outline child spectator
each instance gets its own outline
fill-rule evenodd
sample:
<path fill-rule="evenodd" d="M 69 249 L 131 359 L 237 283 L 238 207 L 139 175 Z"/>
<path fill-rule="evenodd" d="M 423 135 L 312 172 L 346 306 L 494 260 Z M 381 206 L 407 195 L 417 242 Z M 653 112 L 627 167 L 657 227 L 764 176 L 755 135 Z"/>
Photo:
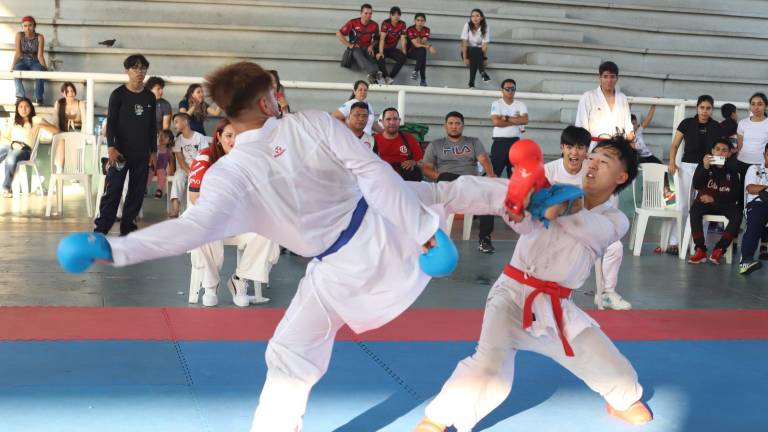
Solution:
<path fill-rule="evenodd" d="M 469 66 L 469 81 L 468 85 L 470 89 L 474 88 L 476 74 L 479 70 L 481 77 L 484 82 L 490 81 L 491 79 L 485 70 L 485 65 L 487 61 L 487 57 L 488 45 L 490 41 L 490 31 L 488 28 L 484 14 L 480 9 L 473 9 L 470 16 L 470 20 L 465 24 L 461 33 L 461 41 L 462 57 L 464 64 Z"/>
<path fill-rule="evenodd" d="M 173 121 L 177 134 L 173 147 L 176 163 L 176 168 L 173 181 L 173 185 L 170 192 L 171 204 L 171 212 L 170 217 L 174 218 L 178 217 L 181 209 L 181 202 L 186 195 L 187 185 L 191 165 L 193 161 L 197 156 L 198 152 L 207 146 L 207 140 L 205 136 L 198 132 L 191 129 L 190 115 L 183 113 L 178 113 L 173 116 Z"/>
<path fill-rule="evenodd" d="M 437 51 L 430 43 L 430 28 L 425 26 L 426 20 L 425 14 L 420 12 L 415 15 L 414 24 L 408 28 L 406 32 L 407 46 L 407 57 L 416 61 L 411 77 L 414 81 L 421 77 L 420 86 L 427 86 L 426 71 L 426 55 L 428 50 L 432 56 L 437 55 Z"/>
<path fill-rule="evenodd" d="M 163 190 L 167 176 L 167 169 L 171 154 L 171 149 L 174 144 L 174 137 L 172 132 L 168 128 L 160 131 L 158 139 L 157 159 L 154 167 L 150 167 L 149 174 L 147 180 L 147 188 L 148 190 L 154 176 L 157 178 L 157 185 L 154 197 L 159 200 L 163 194 Z"/>
<path fill-rule="evenodd" d="M 703 229 L 703 215 L 708 214 L 723 215 L 728 218 L 728 224 L 721 238 L 715 246 L 708 260 L 714 264 L 719 264 L 724 252 L 738 235 L 742 217 L 742 210 L 738 203 L 741 190 L 735 158 L 731 158 L 731 146 L 729 138 L 721 138 L 716 140 L 710 154 L 706 154 L 694 173 L 692 181 L 692 188 L 698 192 L 690 209 L 691 236 L 695 244 L 695 252 L 688 262 L 692 264 L 698 264 L 706 261 L 707 257 L 706 253 L 705 236 Z"/>
<path fill-rule="evenodd" d="M 169 102 L 163 98 L 165 82 L 161 77 L 153 76 L 146 81 L 145 88 L 154 94 L 156 99 L 156 126 L 158 133 L 171 128 L 172 107 Z"/>
<path fill-rule="evenodd" d="M 15 37 L 15 51 L 12 63 L 12 70 L 25 71 L 43 71 L 47 70 L 44 51 L 45 43 L 45 39 L 43 35 L 36 32 L 36 20 L 31 16 L 26 16 L 21 19 L 22 31 L 17 33 Z M 43 104 L 44 88 L 44 81 L 37 78 L 35 86 L 35 103 L 39 104 Z M 26 95 L 22 80 L 18 78 L 14 80 L 16 89 L 16 99 L 24 98 Z"/>
<path fill-rule="evenodd" d="M 379 69 L 383 76 L 386 84 L 392 84 L 395 78 L 406 61 L 406 26 L 405 22 L 401 20 L 401 11 L 399 7 L 395 6 L 390 9 L 390 18 L 383 21 L 380 30 L 378 50 L 376 57 Z M 391 72 L 387 72 L 385 58 L 391 58 L 396 62 Z"/>
<path fill-rule="evenodd" d="M 753 258 L 755 254 L 760 238 L 768 222 L 768 144 L 763 151 L 764 162 L 758 165 L 752 165 L 747 171 L 744 182 L 746 186 L 746 230 L 742 238 L 741 255 L 739 273 L 746 276 L 762 266 L 761 262 Z"/>
<path fill-rule="evenodd" d="M 179 112 L 188 114 L 190 126 L 192 130 L 206 136 L 204 125 L 205 120 L 210 116 L 220 116 L 222 113 L 221 109 L 214 105 L 212 106 L 205 102 L 205 97 L 203 89 L 200 84 L 191 84 L 188 88 L 182 101 L 178 103 Z"/>
<path fill-rule="evenodd" d="M 348 20 L 336 33 L 336 36 L 343 45 L 351 51 L 352 60 L 357 64 L 360 69 L 368 72 L 368 82 L 372 84 L 376 84 L 383 80 L 383 76 L 375 60 L 375 43 L 379 33 L 379 27 L 377 23 L 371 19 L 373 11 L 372 5 L 366 3 L 361 6 L 360 11 L 360 17 Z"/>
<path fill-rule="evenodd" d="M 735 143 L 736 134 L 737 136 L 738 120 L 737 110 L 734 104 L 729 103 L 725 103 L 721 108 L 721 113 L 724 119 L 720 124 L 723 130 L 724 136 L 732 137 Z"/>

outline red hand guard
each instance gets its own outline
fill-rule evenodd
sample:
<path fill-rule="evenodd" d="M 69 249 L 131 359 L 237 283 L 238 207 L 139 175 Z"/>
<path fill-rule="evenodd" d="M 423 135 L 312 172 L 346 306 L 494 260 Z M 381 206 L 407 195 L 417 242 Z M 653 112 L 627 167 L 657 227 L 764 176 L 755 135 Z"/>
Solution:
<path fill-rule="evenodd" d="M 543 162 L 543 156 L 540 147 L 535 141 L 528 139 L 523 139 L 514 143 L 509 152 L 509 158 L 510 162 L 514 167 L 514 172 L 510 179 L 507 193 L 505 201 L 505 207 L 510 214 L 521 215 L 525 209 L 525 200 L 531 192 L 550 186 L 550 183 L 546 179 Z"/>

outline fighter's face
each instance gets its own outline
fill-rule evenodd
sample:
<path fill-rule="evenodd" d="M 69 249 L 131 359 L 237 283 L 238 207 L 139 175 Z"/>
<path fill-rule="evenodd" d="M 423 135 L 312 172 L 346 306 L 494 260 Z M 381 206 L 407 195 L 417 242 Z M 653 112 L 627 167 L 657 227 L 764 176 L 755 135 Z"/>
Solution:
<path fill-rule="evenodd" d="M 587 156 L 587 146 L 583 146 L 567 144 L 561 144 L 561 148 L 564 164 L 569 173 L 574 174 L 581 170 L 583 163 Z"/>
<path fill-rule="evenodd" d="M 590 153 L 585 162 L 585 169 L 584 176 L 582 180 L 582 187 L 587 195 L 595 194 L 600 195 L 613 192 L 617 186 L 627 181 L 628 177 L 626 169 L 621 161 L 617 152 L 613 148 L 598 147 Z"/>

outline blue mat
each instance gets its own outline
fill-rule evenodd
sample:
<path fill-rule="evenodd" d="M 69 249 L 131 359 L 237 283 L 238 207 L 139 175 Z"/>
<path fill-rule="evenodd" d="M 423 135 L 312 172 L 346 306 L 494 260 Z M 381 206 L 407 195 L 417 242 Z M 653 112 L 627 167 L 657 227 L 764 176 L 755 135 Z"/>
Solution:
<path fill-rule="evenodd" d="M 203 342 L 70 341 L 64 342 L 0 342 L 0 431 L 247 431 L 266 371 L 263 356 L 265 342 Z M 768 392 L 767 341 L 668 341 L 660 342 L 622 342 L 617 345 L 635 364 L 656 419 L 641 430 L 651 431 L 756 431 L 765 429 L 765 396 Z M 340 342 L 336 344 L 329 372 L 313 390 L 305 420 L 305 432 L 409 431 L 421 417 L 426 402 L 436 394 L 459 360 L 471 353 L 475 343 L 461 342 Z M 475 429 L 485 431 L 535 430 L 544 431 L 638 431 L 607 416 L 603 400 L 572 375 L 548 359 L 528 352 L 517 356 L 517 373 L 511 397 Z"/>

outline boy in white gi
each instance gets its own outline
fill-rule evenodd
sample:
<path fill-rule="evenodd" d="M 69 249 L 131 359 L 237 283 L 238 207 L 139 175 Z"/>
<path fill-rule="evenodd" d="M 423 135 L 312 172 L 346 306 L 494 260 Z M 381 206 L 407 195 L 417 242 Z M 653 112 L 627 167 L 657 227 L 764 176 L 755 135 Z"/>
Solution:
<path fill-rule="evenodd" d="M 518 350 L 533 351 L 550 357 L 571 371 L 607 400 L 609 413 L 637 425 L 652 420 L 652 414 L 641 400 L 642 390 L 633 367 L 599 328 L 598 324 L 570 300 L 570 291 L 581 287 L 588 276 L 596 259 L 603 254 L 608 246 L 626 233 L 629 225 L 626 216 L 608 202 L 610 196 L 628 185 L 637 174 L 636 154 L 629 142 L 621 138 L 600 141 L 585 163 L 582 186 L 585 193 L 584 199 L 575 203 L 570 214 L 563 216 L 568 207 L 566 203 L 550 207 L 545 215 L 551 222 L 546 229 L 541 222 L 532 220 L 530 214 L 519 216 L 509 215 L 513 228 L 521 235 L 509 264 L 491 289 L 486 305 L 480 338 L 475 354 L 461 361 L 438 395 L 426 408 L 426 416 L 416 428 L 417 432 L 442 432 L 451 424 L 460 432 L 468 432 L 484 417 L 505 400 L 512 387 L 515 355 Z"/>
<path fill-rule="evenodd" d="M 424 248 L 434 246 L 434 236 L 448 213 L 492 214 L 503 215 L 507 180 L 470 177 L 437 184 L 403 181 L 391 167 L 365 146 L 341 123 L 325 112 L 300 112 L 281 117 L 270 75 L 256 64 L 244 62 L 222 67 L 206 79 L 210 96 L 226 112 L 237 135 L 235 148 L 207 171 L 197 204 L 186 212 L 184 217 L 155 225 L 121 238 L 88 238 L 88 242 L 103 243 L 88 255 L 122 266 L 181 253 L 206 243 L 244 232 L 256 232 L 303 256 L 313 257 L 292 301 L 268 345 L 265 355 L 268 371 L 252 424 L 253 432 L 300 432 L 309 392 L 327 369 L 336 332 L 345 324 L 358 333 L 380 327 L 401 314 L 418 297 L 431 278 L 419 268 L 419 256 Z"/>

